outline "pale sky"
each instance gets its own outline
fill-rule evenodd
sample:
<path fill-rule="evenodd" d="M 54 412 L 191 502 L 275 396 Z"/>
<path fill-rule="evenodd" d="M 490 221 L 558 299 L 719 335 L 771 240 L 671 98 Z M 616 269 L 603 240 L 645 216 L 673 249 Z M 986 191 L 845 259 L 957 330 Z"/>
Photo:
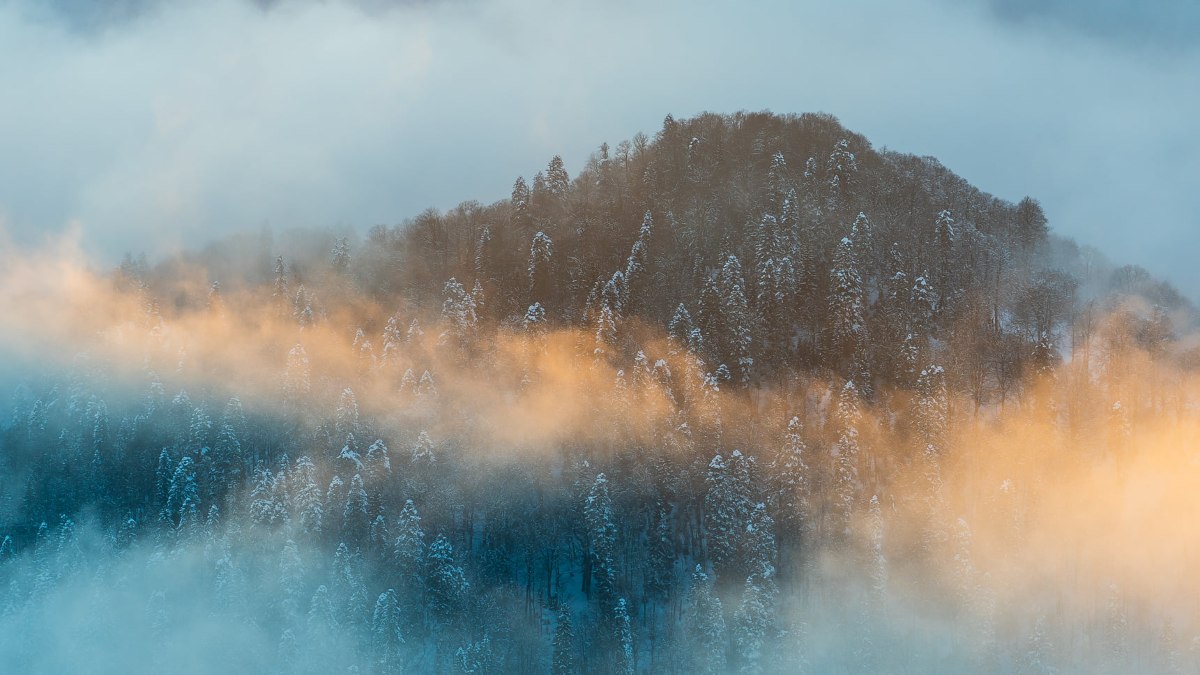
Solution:
<path fill-rule="evenodd" d="M 487 203 L 507 196 L 516 175 L 531 176 L 556 153 L 576 172 L 598 144 L 656 132 L 667 112 L 680 119 L 704 111 L 829 112 L 880 147 L 933 156 L 983 190 L 1014 202 L 1027 194 L 1040 198 L 1055 231 L 1096 246 L 1117 261 L 1140 263 L 1200 300 L 1200 128 L 1200 6 L 1188 1 L 852 0 L 845 2 L 585 2 L 574 0 L 391 2 L 384 0 L 116 0 L 0 0 L 0 225 L 18 245 L 76 226 L 98 262 L 111 261 L 127 250 L 153 255 L 236 231 L 299 226 L 396 224 L 428 207 L 447 208 L 470 198 Z"/>

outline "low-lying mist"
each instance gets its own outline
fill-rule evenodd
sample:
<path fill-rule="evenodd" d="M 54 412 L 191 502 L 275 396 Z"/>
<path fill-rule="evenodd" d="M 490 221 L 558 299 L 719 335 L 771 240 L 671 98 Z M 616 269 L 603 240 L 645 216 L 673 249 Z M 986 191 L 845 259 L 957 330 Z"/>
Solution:
<path fill-rule="evenodd" d="M 945 385 L 952 361 L 920 363 L 914 388 L 861 391 L 851 379 L 789 373 L 740 387 L 689 345 L 632 317 L 620 326 L 625 340 L 547 322 L 533 308 L 521 322 L 481 320 L 487 295 L 447 283 L 442 313 L 384 306 L 332 270 L 288 286 L 287 273 L 219 285 L 202 266 L 177 260 L 170 275 L 91 272 L 68 246 L 6 255 L 0 265 L 0 349 L 21 379 L 0 442 L 0 662 L 15 672 L 546 672 L 1194 672 L 1200 665 L 1200 529 L 1200 423 L 1197 378 L 1168 359 L 1111 337 L 1092 359 L 1074 359 L 1026 376 L 1009 401 L 981 407 Z"/>

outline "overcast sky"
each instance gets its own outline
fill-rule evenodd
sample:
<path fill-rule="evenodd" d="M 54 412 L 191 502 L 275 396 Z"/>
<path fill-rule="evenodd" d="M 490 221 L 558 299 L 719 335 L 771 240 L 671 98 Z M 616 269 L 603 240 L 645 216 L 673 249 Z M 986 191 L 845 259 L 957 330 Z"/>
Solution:
<path fill-rule="evenodd" d="M 1055 230 L 1168 277 L 1196 300 L 1200 295 L 1200 95 L 1200 4 L 1187 0 L 971 0 L 852 0 L 844 2 L 577 2 L 573 0 L 398 2 L 383 0 L 112 0 L 0 0 L 0 226 L 20 245 L 74 225 L 100 262 L 129 250 L 155 254 L 238 230 L 289 226 L 394 224 L 424 209 L 506 197 L 517 174 L 532 175 L 558 152 L 574 173 L 599 144 L 657 131 L 668 112 L 682 118 L 703 111 L 829 112 L 880 147 L 933 156 L 984 190 L 1014 201 L 1029 193 L 1041 200 Z"/>

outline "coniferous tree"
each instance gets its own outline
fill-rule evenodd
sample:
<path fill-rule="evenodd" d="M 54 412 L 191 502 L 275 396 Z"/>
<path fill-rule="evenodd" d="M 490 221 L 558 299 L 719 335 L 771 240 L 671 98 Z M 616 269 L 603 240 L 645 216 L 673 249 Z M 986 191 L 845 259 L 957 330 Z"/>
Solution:
<path fill-rule="evenodd" d="M 255 485 L 251 493 L 250 516 L 252 524 L 264 528 L 272 528 L 277 525 L 281 525 L 287 518 L 287 510 L 286 505 L 280 498 L 280 491 L 277 486 L 280 481 L 270 470 L 264 467 L 260 467 L 254 472 L 255 478 Z"/>
<path fill-rule="evenodd" d="M 196 480 L 195 467 L 195 461 L 189 456 L 185 456 L 179 461 L 171 478 L 165 510 L 166 519 L 174 526 L 180 527 L 195 517 L 198 508 L 199 490 Z"/>
<path fill-rule="evenodd" d="M 341 393 L 336 411 L 335 432 L 339 437 L 343 437 L 360 432 L 360 414 L 356 396 L 351 388 L 347 387 Z"/>
<path fill-rule="evenodd" d="M 565 169 L 561 156 L 555 155 L 549 162 L 545 176 L 545 186 L 547 191 L 555 197 L 560 198 L 566 196 L 570 186 L 570 179 L 569 175 Z"/>
<path fill-rule="evenodd" d="M 808 541 L 814 528 L 811 519 L 811 484 L 806 457 L 808 450 L 803 437 L 803 427 L 798 417 L 792 417 L 789 421 L 784 440 L 772 461 L 770 469 L 771 481 L 771 493 L 769 502 L 777 527 L 777 536 L 781 549 L 797 545 L 811 546 L 814 542 Z"/>
<path fill-rule="evenodd" d="M 709 557 L 712 561 L 714 571 L 718 578 L 739 573 L 743 569 L 742 549 L 745 538 L 745 530 L 752 509 L 749 465 L 751 461 L 735 449 L 727 462 L 719 453 L 709 464 L 706 477 L 707 491 L 704 502 L 704 508 Z"/>
<path fill-rule="evenodd" d="M 712 583 L 699 564 L 693 570 L 687 601 L 688 611 L 684 614 L 685 646 L 684 658 L 690 672 L 711 674 L 726 673 L 726 629 L 721 601 L 713 591 Z"/>
<path fill-rule="evenodd" d="M 320 585 L 314 593 L 310 601 L 306 624 L 308 655 L 316 661 L 310 665 L 318 666 L 331 665 L 332 649 L 339 626 L 334 606 L 330 598 L 329 589 L 324 585 Z"/>
<path fill-rule="evenodd" d="M 302 610 L 305 597 L 303 593 L 303 586 L 305 571 L 296 542 L 289 538 L 285 543 L 281 553 L 279 568 L 280 576 L 280 609 L 289 618 L 298 614 Z"/>
<path fill-rule="evenodd" d="M 426 594 L 429 612 L 436 625 L 444 626 L 455 620 L 466 598 L 470 586 L 466 579 L 464 570 L 455 560 L 453 546 L 443 535 L 439 535 L 428 549 L 425 565 L 427 569 L 426 578 Z"/>
<path fill-rule="evenodd" d="M 649 554 L 646 559 L 645 588 L 647 595 L 657 600 L 661 599 L 669 593 L 674 583 L 674 567 L 677 554 L 670 515 L 666 508 L 660 505 L 656 512 L 654 529 L 649 534 Z"/>
<path fill-rule="evenodd" d="M 613 621 L 616 633 L 616 642 L 618 649 L 615 671 L 627 675 L 633 675 L 636 664 L 630 618 L 625 598 L 619 598 L 615 605 Z"/>
<path fill-rule="evenodd" d="M 754 362 L 751 352 L 753 326 L 745 289 L 746 285 L 739 260 L 731 255 L 726 258 L 717 278 L 723 327 L 726 331 L 722 336 L 723 345 L 728 361 L 736 367 L 736 374 L 740 382 L 748 382 L 752 374 Z"/>
<path fill-rule="evenodd" d="M 344 274 L 348 272 L 350 264 L 350 256 L 349 239 L 345 237 L 336 239 L 330 254 L 331 265 L 335 273 Z"/>
<path fill-rule="evenodd" d="M 292 511 L 296 515 L 301 531 L 310 536 L 321 532 L 324 522 L 325 506 L 320 488 L 317 483 L 316 468 L 308 457 L 297 458 L 294 469 L 288 474 L 291 483 Z"/>
<path fill-rule="evenodd" d="M 741 603 L 734 616 L 733 638 L 738 669 L 739 673 L 761 673 L 764 669 L 764 650 L 774 624 L 776 590 L 773 581 L 770 577 L 755 573 L 746 578 Z"/>
<path fill-rule="evenodd" d="M 400 651 L 404 641 L 399 604 L 396 592 L 391 588 L 378 595 L 372 614 L 371 627 L 373 646 L 377 655 L 377 663 L 383 671 L 397 670 L 400 664 Z"/>
<path fill-rule="evenodd" d="M 865 302 L 863 281 L 859 273 L 853 242 L 848 236 L 840 241 L 833 257 L 830 282 L 829 315 L 830 319 L 828 340 L 830 355 L 844 368 L 852 367 L 854 359 L 858 358 L 866 340 Z"/>
<path fill-rule="evenodd" d="M 553 277 L 551 268 L 553 261 L 553 243 L 548 235 L 539 230 L 533 237 L 528 259 L 528 274 L 531 302 L 541 302 L 544 306 L 553 301 Z"/>
<path fill-rule="evenodd" d="M 355 541 L 362 541 L 370 531 L 370 521 L 369 500 L 361 474 L 355 473 L 352 478 L 346 491 L 345 499 L 342 511 L 342 526 L 341 531 L 343 535 Z"/>
<path fill-rule="evenodd" d="M 557 616 L 553 641 L 552 643 L 553 651 L 551 670 L 552 675 L 573 675 L 577 673 L 575 637 L 570 611 L 566 604 L 560 604 Z"/>
<path fill-rule="evenodd" d="M 442 310 L 442 317 L 447 328 L 440 338 L 440 342 L 445 343 L 452 342 L 464 348 L 475 332 L 477 323 L 476 302 L 472 294 L 467 292 L 462 285 L 456 279 L 452 278 L 446 282 L 444 289 L 445 298 Z"/>
<path fill-rule="evenodd" d="M 622 314 L 632 314 L 640 309 L 644 302 L 647 291 L 649 256 L 649 247 L 653 224 L 652 214 L 646 210 L 637 238 L 632 246 L 623 271 L 623 294 L 621 305 Z"/>
<path fill-rule="evenodd" d="M 617 534 L 612 502 L 609 492 L 609 482 L 604 473 L 597 475 L 585 499 L 584 512 L 590 546 L 594 596 L 599 604 L 602 613 L 607 614 L 612 612 L 617 594 L 616 546 Z"/>
<path fill-rule="evenodd" d="M 285 270 L 284 261 L 282 256 L 278 256 L 275 261 L 274 266 L 274 279 L 272 289 L 272 300 L 276 307 L 277 316 L 284 317 L 290 313 L 289 305 L 291 297 Z"/>
<path fill-rule="evenodd" d="M 837 398 L 837 439 L 833 447 L 834 463 L 834 492 L 833 496 L 831 532 L 836 541 L 844 542 L 848 539 L 859 490 L 858 464 L 860 451 L 858 426 L 861 421 L 860 402 L 857 388 L 852 380 L 848 380 L 842 388 Z"/>
<path fill-rule="evenodd" d="M 511 222 L 518 235 L 524 239 L 528 230 L 532 227 L 532 217 L 530 211 L 531 194 L 528 186 L 523 177 L 517 177 L 511 195 Z"/>

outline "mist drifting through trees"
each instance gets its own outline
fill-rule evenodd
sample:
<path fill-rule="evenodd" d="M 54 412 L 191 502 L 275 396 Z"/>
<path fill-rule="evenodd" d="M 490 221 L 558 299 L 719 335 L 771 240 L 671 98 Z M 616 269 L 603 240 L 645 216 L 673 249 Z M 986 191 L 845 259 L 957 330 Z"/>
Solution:
<path fill-rule="evenodd" d="M 574 178 L 556 156 L 535 176 L 515 180 L 511 199 L 421 214 L 393 228 L 248 233 L 157 261 L 129 257 L 114 271 L 91 270 L 69 240 L 0 258 L 0 349 L 9 363 L 9 412 L 0 418 L 0 670 L 15 672 L 446 672 L 659 673 L 1195 672 L 1200 666 L 1200 533 L 1193 523 L 1200 486 L 1200 352 L 1193 304 L 1144 269 L 1111 263 L 1086 246 L 1055 236 L 1035 198 L 1009 203 L 981 192 L 932 159 L 877 150 L 829 115 L 737 114 L 666 120 L 655 134 L 600 147 Z"/>

